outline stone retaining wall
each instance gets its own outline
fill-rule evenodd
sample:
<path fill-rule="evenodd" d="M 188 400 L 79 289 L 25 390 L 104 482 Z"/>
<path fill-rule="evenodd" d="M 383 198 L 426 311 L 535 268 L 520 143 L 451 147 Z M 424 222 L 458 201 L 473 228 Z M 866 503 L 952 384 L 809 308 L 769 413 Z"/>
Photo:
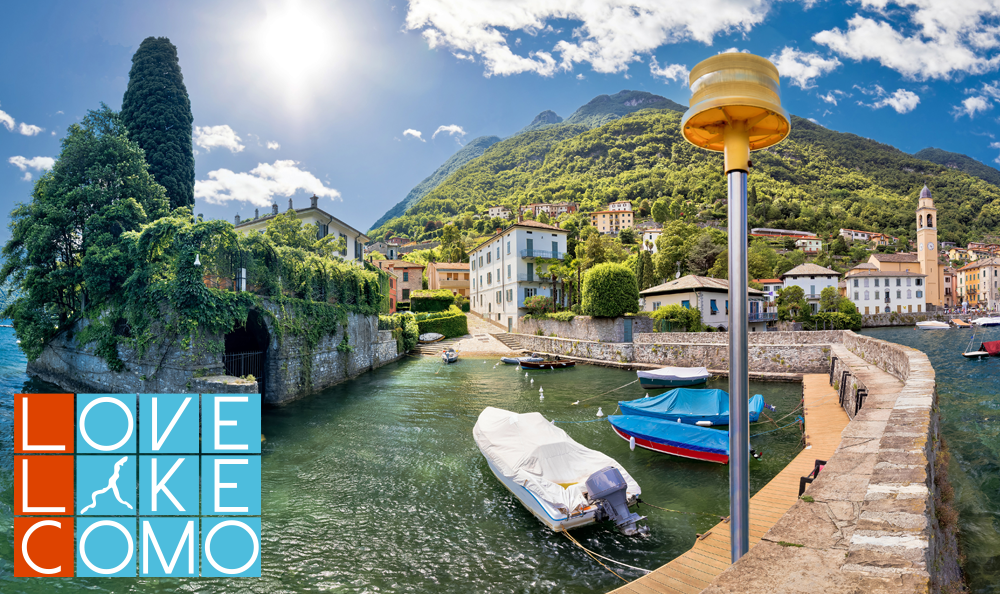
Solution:
<path fill-rule="evenodd" d="M 627 318 L 596 318 L 589 316 L 577 316 L 572 320 L 567 322 L 547 319 L 526 319 L 522 317 L 518 319 L 518 332 L 524 334 L 539 335 L 599 342 L 620 343 L 625 342 L 625 336 L 624 323 Z M 652 318 L 642 316 L 631 318 L 633 326 L 633 335 L 652 332 L 654 326 Z"/>
<path fill-rule="evenodd" d="M 777 345 L 798 344 L 828 344 L 840 342 L 843 331 L 839 330 L 830 330 L 826 331 L 792 332 L 752 332 L 748 334 L 748 344 L 753 345 L 773 344 Z M 677 332 L 664 332 L 662 333 L 643 333 L 634 335 L 634 343 L 677 344 L 728 344 L 728 332 L 701 332 L 697 333 Z"/>
<path fill-rule="evenodd" d="M 916 322 L 933 320 L 947 322 L 955 318 L 969 319 L 968 315 L 961 316 L 957 314 L 931 313 L 926 312 L 918 313 L 901 313 L 891 312 L 889 313 L 883 313 L 866 315 L 862 315 L 862 328 L 897 326 L 915 326 Z"/>

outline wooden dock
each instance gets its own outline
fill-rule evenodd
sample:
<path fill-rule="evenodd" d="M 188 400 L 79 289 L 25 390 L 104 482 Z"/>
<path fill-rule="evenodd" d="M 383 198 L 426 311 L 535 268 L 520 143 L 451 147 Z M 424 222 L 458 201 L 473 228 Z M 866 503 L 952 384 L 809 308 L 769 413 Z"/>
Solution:
<path fill-rule="evenodd" d="M 752 549 L 761 538 L 790 508 L 797 500 L 800 477 L 811 473 L 816 459 L 828 460 L 840 443 L 841 433 L 850 420 L 840 406 L 837 393 L 829 383 L 829 376 L 825 374 L 807 374 L 803 375 L 807 445 L 812 447 L 805 449 L 765 486 L 752 497 L 750 503 L 750 545 Z M 615 590 L 610 594 L 693 594 L 701 591 L 730 566 L 730 524 L 720 523 L 710 529 L 710 534 L 702 540 L 697 540 L 689 551 L 649 574 Z"/>

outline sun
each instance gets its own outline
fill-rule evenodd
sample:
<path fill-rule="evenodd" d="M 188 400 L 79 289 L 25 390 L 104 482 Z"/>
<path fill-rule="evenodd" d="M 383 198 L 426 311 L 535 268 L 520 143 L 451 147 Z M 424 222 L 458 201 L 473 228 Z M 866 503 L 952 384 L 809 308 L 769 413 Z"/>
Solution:
<path fill-rule="evenodd" d="M 342 58 L 338 41 L 338 27 L 319 6 L 312 6 L 299 0 L 287 0 L 268 6 L 266 16 L 260 24 L 254 43 L 267 85 L 292 97 L 301 97 L 322 86 L 329 78 L 331 71 L 337 70 Z"/>

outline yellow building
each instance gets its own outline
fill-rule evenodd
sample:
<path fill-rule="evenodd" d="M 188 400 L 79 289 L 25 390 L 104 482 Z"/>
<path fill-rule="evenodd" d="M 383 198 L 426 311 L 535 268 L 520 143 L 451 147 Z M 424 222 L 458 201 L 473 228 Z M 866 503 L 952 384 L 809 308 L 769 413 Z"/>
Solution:
<path fill-rule="evenodd" d="M 602 234 L 615 234 L 623 229 L 632 227 L 634 220 L 632 210 L 609 210 L 605 211 L 592 212 L 591 224 Z"/>
<path fill-rule="evenodd" d="M 459 263 L 439 263 L 431 262 L 427 264 L 428 289 L 446 289 L 468 298 L 470 293 L 470 266 L 469 262 Z"/>
<path fill-rule="evenodd" d="M 933 204 L 930 190 L 925 185 L 921 191 L 916 212 L 917 220 L 917 253 L 873 254 L 868 261 L 881 272 L 910 272 L 924 275 L 926 303 L 930 306 L 943 307 L 945 303 L 944 296 L 944 268 L 938 261 L 937 229 L 936 224 L 937 211 Z"/>

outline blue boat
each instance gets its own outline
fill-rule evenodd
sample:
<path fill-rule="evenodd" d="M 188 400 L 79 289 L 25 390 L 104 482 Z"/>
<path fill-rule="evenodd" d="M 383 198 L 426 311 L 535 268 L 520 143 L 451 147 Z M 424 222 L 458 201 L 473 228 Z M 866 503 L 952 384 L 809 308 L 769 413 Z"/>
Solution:
<path fill-rule="evenodd" d="M 715 389 L 698 389 L 678 388 L 654 397 L 650 397 L 629 401 L 619 401 L 619 407 L 624 415 L 634 415 L 658 418 L 670 421 L 703 426 L 729 425 L 729 396 L 726 391 Z M 749 401 L 749 422 L 757 422 L 765 405 L 762 395 L 756 394 Z"/>
<path fill-rule="evenodd" d="M 646 416 L 626 415 L 610 415 L 608 419 L 616 433 L 627 441 L 635 440 L 635 445 L 649 450 L 691 459 L 727 464 L 729 460 L 729 432 Z"/>

